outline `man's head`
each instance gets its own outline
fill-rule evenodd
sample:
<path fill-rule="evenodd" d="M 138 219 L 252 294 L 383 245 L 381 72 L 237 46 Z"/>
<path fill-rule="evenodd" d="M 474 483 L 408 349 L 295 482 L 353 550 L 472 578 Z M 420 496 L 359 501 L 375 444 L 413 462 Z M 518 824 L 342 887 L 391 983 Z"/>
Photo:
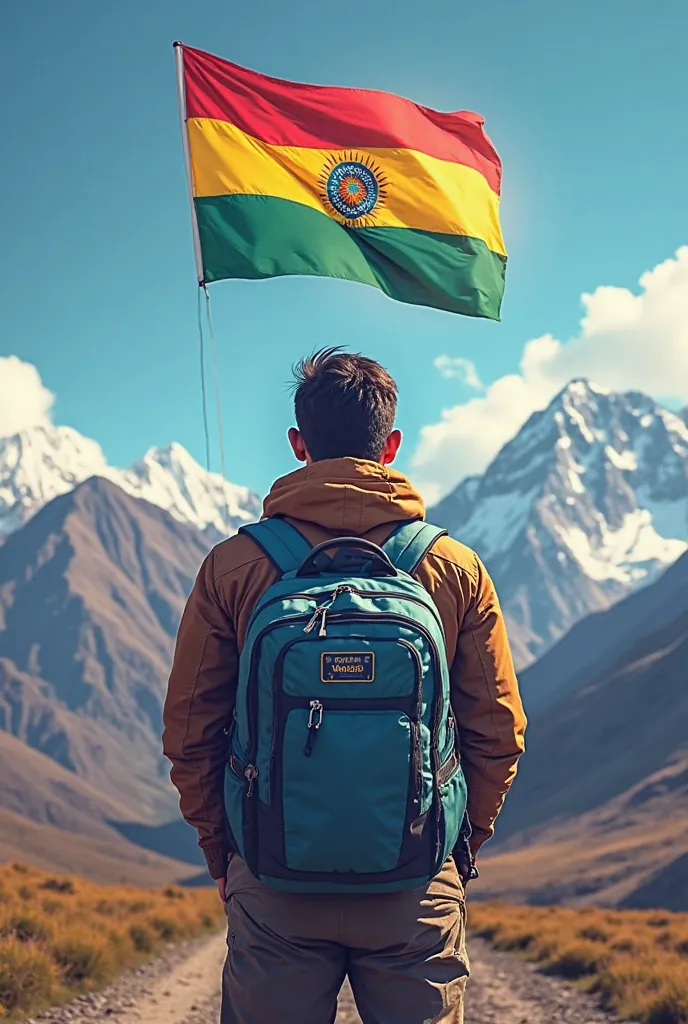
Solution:
<path fill-rule="evenodd" d="M 294 396 L 297 427 L 289 430 L 289 440 L 297 459 L 310 463 L 334 458 L 351 457 L 389 464 L 395 458 L 401 442 L 401 432 L 394 429 L 397 400 L 397 384 L 380 364 L 359 354 L 349 354 L 337 348 L 325 348 L 300 361 L 294 370 Z"/>

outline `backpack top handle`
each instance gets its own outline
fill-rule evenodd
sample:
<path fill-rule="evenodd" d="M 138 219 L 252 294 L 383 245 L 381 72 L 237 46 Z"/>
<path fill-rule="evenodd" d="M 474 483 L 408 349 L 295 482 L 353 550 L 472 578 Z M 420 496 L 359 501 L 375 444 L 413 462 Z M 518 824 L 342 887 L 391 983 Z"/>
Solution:
<path fill-rule="evenodd" d="M 397 570 L 385 552 L 379 546 L 368 540 L 357 537 L 340 537 L 325 541 L 315 546 L 296 572 L 297 577 L 311 576 L 331 572 L 343 573 L 350 569 L 352 575 L 381 576 L 398 576 Z M 337 553 L 333 558 L 325 554 L 332 549 L 337 549 Z M 356 552 L 361 556 L 357 559 L 353 557 Z M 344 554 L 345 558 L 340 558 L 340 553 Z"/>

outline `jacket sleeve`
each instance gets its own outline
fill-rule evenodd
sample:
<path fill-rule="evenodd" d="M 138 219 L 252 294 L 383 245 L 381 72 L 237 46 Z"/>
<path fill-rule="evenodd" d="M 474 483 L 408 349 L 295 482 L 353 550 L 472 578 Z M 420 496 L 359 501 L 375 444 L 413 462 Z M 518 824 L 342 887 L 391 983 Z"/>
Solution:
<path fill-rule="evenodd" d="M 181 812 L 188 823 L 196 829 L 212 878 L 222 877 L 226 872 L 229 849 L 224 810 L 223 787 L 227 748 L 227 730 L 234 708 L 239 658 L 235 630 L 231 619 L 219 601 L 214 582 L 213 561 L 215 553 L 211 553 L 201 568 L 181 621 L 164 710 L 163 750 L 172 763 L 171 778 L 180 795 Z"/>
<path fill-rule="evenodd" d="M 473 829 L 471 847 L 473 855 L 493 833 L 494 822 L 516 773 L 518 760 L 524 749 L 525 718 L 503 617 L 492 581 L 483 565 L 476 558 L 478 571 L 476 592 L 466 611 L 459 633 L 456 655 L 452 667 L 452 704 L 456 715 L 462 761 L 468 788 L 468 812 Z"/>

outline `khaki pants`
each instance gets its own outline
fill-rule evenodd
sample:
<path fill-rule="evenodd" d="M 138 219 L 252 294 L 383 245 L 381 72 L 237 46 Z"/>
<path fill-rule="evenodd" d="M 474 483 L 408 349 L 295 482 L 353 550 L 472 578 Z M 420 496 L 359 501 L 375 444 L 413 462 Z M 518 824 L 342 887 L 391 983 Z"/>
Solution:
<path fill-rule="evenodd" d="M 234 856 L 228 871 L 228 954 L 224 972 L 221 1024 L 334 1024 L 337 996 L 348 974 L 363 1024 L 462 1024 L 464 993 L 469 970 L 465 946 L 465 909 L 463 888 L 452 860 L 448 860 L 439 876 L 423 889 L 394 894 L 343 897 L 282 893 L 266 888 L 251 875 L 243 861 Z"/>

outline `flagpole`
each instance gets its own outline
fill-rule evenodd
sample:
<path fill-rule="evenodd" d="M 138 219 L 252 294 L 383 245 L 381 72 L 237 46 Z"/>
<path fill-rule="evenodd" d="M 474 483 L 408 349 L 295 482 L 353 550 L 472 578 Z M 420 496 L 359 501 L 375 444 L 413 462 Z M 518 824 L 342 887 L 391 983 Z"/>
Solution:
<path fill-rule="evenodd" d="M 198 283 L 205 293 L 206 313 L 210 336 L 218 427 L 221 477 L 223 482 L 223 493 L 225 509 L 225 527 L 228 534 L 230 529 L 230 520 L 224 450 L 219 379 L 214 331 L 210 308 L 210 298 L 205 280 L 198 224 L 195 207 L 187 125 L 186 96 L 184 74 L 183 43 L 175 41 L 173 45 L 175 51 L 178 89 L 179 113 L 183 148 L 190 202 L 194 251 Z M 206 437 L 206 456 L 209 471 L 210 467 L 203 351 L 203 333 L 202 329 L 199 290 L 199 332 L 201 344 L 201 372 L 204 424 Z"/>
<path fill-rule="evenodd" d="M 191 212 L 193 243 L 197 276 L 199 286 L 204 285 L 204 273 L 199 231 L 195 208 L 187 127 L 186 98 L 184 81 L 183 44 L 176 40 L 173 45 L 175 51 L 178 91 L 179 112 L 184 156 L 188 187 Z"/>

